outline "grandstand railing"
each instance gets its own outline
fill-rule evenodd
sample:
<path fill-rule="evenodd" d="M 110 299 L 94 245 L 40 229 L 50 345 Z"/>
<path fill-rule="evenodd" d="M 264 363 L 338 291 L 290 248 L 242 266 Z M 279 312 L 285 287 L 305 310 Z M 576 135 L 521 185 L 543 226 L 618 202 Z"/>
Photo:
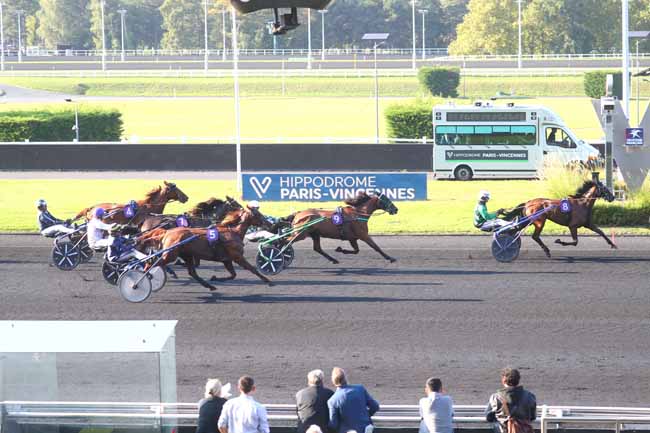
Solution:
<path fill-rule="evenodd" d="M 198 416 L 197 404 L 187 403 L 170 404 L 150 403 L 77 402 L 0 401 L 0 421 L 22 424 L 51 424 L 55 423 L 69 425 L 109 425 L 195 426 Z M 542 405 L 538 407 L 537 419 L 534 424 L 544 433 L 551 428 L 597 426 L 619 432 L 629 426 L 650 426 L 650 408 L 565 406 Z M 420 418 L 417 405 L 382 405 L 380 411 L 372 418 L 378 427 L 417 427 Z M 471 405 L 456 405 L 455 410 L 454 422 L 458 428 L 469 425 L 488 427 L 484 414 L 485 406 Z M 271 426 L 279 427 L 295 425 L 296 419 L 295 405 L 287 404 L 266 404 Z"/>

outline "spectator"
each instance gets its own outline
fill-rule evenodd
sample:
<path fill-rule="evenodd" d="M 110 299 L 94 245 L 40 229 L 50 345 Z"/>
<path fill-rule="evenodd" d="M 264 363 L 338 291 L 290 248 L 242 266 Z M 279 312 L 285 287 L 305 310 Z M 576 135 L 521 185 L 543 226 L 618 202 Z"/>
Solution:
<path fill-rule="evenodd" d="M 198 402 L 199 412 L 198 425 L 196 433 L 217 433 L 218 429 L 217 424 L 222 411 L 222 409 L 227 400 L 222 397 L 222 385 L 219 379 L 208 379 L 205 386 L 205 395 L 203 399 Z"/>
<path fill-rule="evenodd" d="M 327 432 L 327 427 L 329 419 L 328 400 L 335 392 L 323 386 L 324 374 L 322 370 L 317 369 L 309 372 L 307 376 L 308 380 L 308 387 L 301 390 L 296 394 L 296 406 L 298 418 L 297 433 L 306 433 L 311 426 L 318 426 L 321 432 Z"/>
<path fill-rule="evenodd" d="M 427 397 L 420 399 L 419 404 L 420 415 L 422 419 L 420 426 L 419 433 L 453 433 L 453 402 L 451 397 L 444 394 L 441 379 L 434 377 L 427 379 L 424 390 Z"/>
<path fill-rule="evenodd" d="M 510 417 L 521 424 L 531 432 L 530 423 L 536 419 L 536 396 L 519 385 L 520 379 L 520 374 L 518 370 L 511 368 L 505 368 L 501 373 L 501 382 L 504 387 L 500 389 L 490 397 L 485 413 L 487 421 L 495 423 L 494 428 L 496 433 L 507 433 L 507 422 Z"/>
<path fill-rule="evenodd" d="M 369 433 L 372 429 L 366 429 L 372 425 L 371 418 L 379 409 L 379 405 L 377 401 L 373 399 L 362 385 L 350 385 L 348 384 L 345 372 L 342 368 L 336 367 L 332 371 L 332 382 L 337 388 L 333 396 L 328 400 L 329 416 L 329 428 L 339 433 L 346 433 L 353 430 L 359 433 Z"/>
<path fill-rule="evenodd" d="M 224 404 L 222 412 L 218 422 L 218 426 L 221 433 L 270 433 L 266 408 L 255 401 L 252 395 L 256 390 L 253 378 L 249 376 L 242 376 L 238 382 L 238 386 L 240 393 L 239 397 L 229 400 Z"/>

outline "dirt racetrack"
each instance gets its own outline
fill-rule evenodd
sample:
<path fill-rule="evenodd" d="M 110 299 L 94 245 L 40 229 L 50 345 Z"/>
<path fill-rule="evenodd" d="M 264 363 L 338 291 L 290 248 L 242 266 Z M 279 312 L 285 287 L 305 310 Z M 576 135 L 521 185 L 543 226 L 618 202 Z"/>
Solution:
<path fill-rule="evenodd" d="M 364 245 L 360 255 L 341 257 L 341 265 L 332 265 L 312 251 L 309 241 L 298 244 L 294 266 L 273 278 L 277 285 L 269 288 L 240 268 L 237 281 L 221 285 L 218 293 L 211 293 L 189 280 L 184 270 L 144 304 L 133 305 L 122 300 L 116 290 L 102 281 L 98 259 L 71 272 L 62 272 L 48 264 L 52 241 L 32 235 L 0 236 L 0 320 L 177 319 L 177 357 L 178 399 L 186 402 L 199 400 L 206 376 L 233 382 L 243 373 L 252 374 L 258 382 L 258 400 L 268 403 L 291 403 L 295 392 L 305 384 L 307 370 L 319 367 L 328 372 L 335 364 L 347 368 L 351 381 L 363 383 L 383 403 L 416 404 L 427 376 L 439 375 L 458 404 L 482 404 L 498 384 L 498 370 L 507 364 L 521 368 L 524 384 L 535 392 L 540 403 L 563 404 L 647 406 L 650 384 L 650 291 L 649 284 L 650 238 L 619 238 L 619 251 L 610 250 L 600 238 L 581 238 L 578 248 L 561 248 L 545 237 L 555 256 L 547 260 L 530 238 L 524 239 L 521 258 L 513 264 L 498 264 L 489 253 L 489 237 L 377 237 L 378 243 L 399 261 L 390 265 Z M 223 273 L 222 267 L 203 264 L 198 272 L 204 276 Z M 338 242 L 324 242 L 325 248 L 331 252 Z M 246 253 L 252 258 L 255 251 L 251 245 Z"/>

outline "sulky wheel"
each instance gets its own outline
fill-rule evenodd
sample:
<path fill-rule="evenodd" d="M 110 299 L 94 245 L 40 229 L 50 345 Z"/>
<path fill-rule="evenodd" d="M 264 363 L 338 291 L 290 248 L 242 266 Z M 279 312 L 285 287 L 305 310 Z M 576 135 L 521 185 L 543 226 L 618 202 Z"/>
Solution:
<path fill-rule="evenodd" d="M 156 266 L 151 268 L 148 272 L 148 277 L 151 283 L 153 292 L 157 292 L 162 289 L 165 284 L 167 280 L 167 276 L 166 272 L 161 266 Z"/>
<path fill-rule="evenodd" d="M 102 274 L 104 278 L 109 284 L 113 285 L 117 285 L 118 280 L 122 270 L 119 265 L 111 263 L 105 260 L 102 266 Z"/>
<path fill-rule="evenodd" d="M 81 263 L 85 263 L 89 262 L 92 258 L 94 254 L 94 253 L 93 249 L 85 242 L 79 245 L 80 256 L 81 258 Z"/>
<path fill-rule="evenodd" d="M 71 242 L 60 242 L 55 245 L 52 251 L 52 259 L 55 266 L 60 270 L 69 271 L 75 269 L 81 262 L 81 256 L 77 247 Z"/>
<path fill-rule="evenodd" d="M 128 301 L 134 303 L 139 303 L 145 301 L 152 294 L 152 285 L 150 279 L 143 271 L 132 269 L 124 272 L 118 279 L 118 288 L 123 298 Z"/>
<path fill-rule="evenodd" d="M 498 261 L 504 263 L 509 263 L 517 259 L 521 246 L 521 238 L 512 234 L 504 233 L 494 237 L 491 247 L 493 257 Z"/>
<path fill-rule="evenodd" d="M 284 259 L 278 247 L 268 246 L 266 247 L 262 247 L 258 253 L 256 259 L 256 264 L 257 268 L 262 274 L 269 275 L 276 275 L 282 271 L 284 264 Z"/>
<path fill-rule="evenodd" d="M 292 245 L 287 245 L 286 247 L 281 253 L 283 257 L 283 268 L 288 268 L 292 263 L 294 259 L 295 255 L 294 249 L 293 249 Z"/>

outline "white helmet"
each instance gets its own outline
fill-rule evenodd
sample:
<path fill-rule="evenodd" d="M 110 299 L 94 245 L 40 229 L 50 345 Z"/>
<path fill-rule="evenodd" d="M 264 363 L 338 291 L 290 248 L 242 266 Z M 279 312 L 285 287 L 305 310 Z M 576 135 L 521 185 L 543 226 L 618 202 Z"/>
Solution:
<path fill-rule="evenodd" d="M 46 206 L 47 204 L 47 203 L 44 199 L 40 199 L 35 202 L 36 207 L 38 208 L 42 206 Z"/>
<path fill-rule="evenodd" d="M 489 200 L 491 196 L 489 191 L 485 190 L 481 190 L 479 194 L 479 200 L 485 200 L 485 201 Z"/>
<path fill-rule="evenodd" d="M 259 209 L 260 205 L 259 201 L 255 200 L 250 200 L 252 201 L 249 201 L 247 206 L 250 208 L 252 208 Z"/>

